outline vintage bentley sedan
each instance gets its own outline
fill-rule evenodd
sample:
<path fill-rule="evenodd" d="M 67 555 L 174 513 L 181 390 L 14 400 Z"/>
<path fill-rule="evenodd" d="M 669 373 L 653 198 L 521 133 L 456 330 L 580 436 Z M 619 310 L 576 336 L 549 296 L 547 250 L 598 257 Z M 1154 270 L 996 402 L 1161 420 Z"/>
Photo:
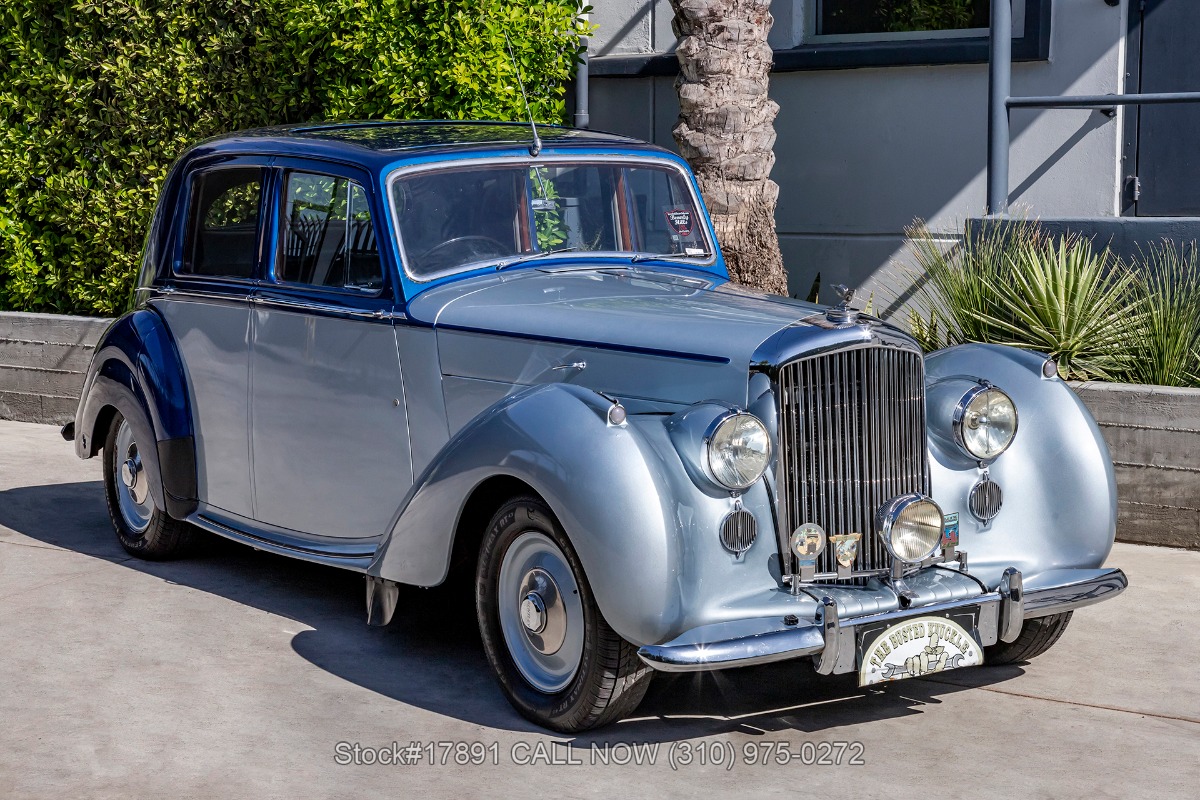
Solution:
<path fill-rule="evenodd" d="M 63 430 L 83 459 L 102 454 L 109 512 L 120 542 L 132 554 L 153 560 L 176 556 L 199 531 L 365 575 L 368 623 L 385 625 L 397 610 L 401 584 L 431 587 L 464 574 L 473 590 L 484 649 L 504 693 L 521 714 L 551 729 L 579 732 L 633 712 L 655 671 L 714 670 L 791 659 L 824 675 L 855 672 L 862 685 L 1038 656 L 1058 640 L 1075 609 L 1119 594 L 1127 584 L 1121 570 L 1103 567 L 1115 530 L 1114 470 L 1096 425 L 1046 356 L 1006 347 L 968 345 L 926 355 L 902 332 L 843 303 L 827 309 L 732 286 L 694 179 L 678 156 L 635 140 L 585 131 L 494 123 L 364 123 L 269 129 L 221 137 L 189 149 L 169 174 L 149 232 L 134 310 L 117 320 L 97 345 L 75 421 Z"/>

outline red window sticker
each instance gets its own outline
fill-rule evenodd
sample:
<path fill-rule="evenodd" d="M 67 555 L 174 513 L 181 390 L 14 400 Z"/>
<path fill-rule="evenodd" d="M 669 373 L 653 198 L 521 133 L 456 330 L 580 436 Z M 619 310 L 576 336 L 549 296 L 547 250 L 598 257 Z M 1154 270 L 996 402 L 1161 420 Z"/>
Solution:
<path fill-rule="evenodd" d="M 665 213 L 668 223 L 675 233 L 684 238 L 690 238 L 692 234 L 692 213 L 690 209 L 684 208 L 675 208 L 673 209 L 667 209 Z"/>

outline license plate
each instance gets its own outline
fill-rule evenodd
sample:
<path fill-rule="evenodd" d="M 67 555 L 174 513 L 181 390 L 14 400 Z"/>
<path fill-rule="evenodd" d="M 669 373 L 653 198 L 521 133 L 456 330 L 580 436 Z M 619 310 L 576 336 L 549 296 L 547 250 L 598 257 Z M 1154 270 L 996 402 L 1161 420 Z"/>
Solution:
<path fill-rule="evenodd" d="M 958 668 L 983 664 L 983 651 L 977 636 L 978 608 L 969 608 L 942 615 L 911 617 L 892 624 L 878 623 L 858 629 L 859 685 L 863 686 L 906 678 L 926 676 Z"/>

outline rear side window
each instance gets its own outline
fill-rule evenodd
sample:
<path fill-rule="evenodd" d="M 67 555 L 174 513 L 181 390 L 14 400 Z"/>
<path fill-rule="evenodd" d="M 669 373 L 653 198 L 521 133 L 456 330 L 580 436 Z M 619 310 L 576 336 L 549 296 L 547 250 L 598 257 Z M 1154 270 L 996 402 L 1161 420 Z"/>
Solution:
<path fill-rule="evenodd" d="M 276 277 L 279 281 L 329 288 L 375 292 L 383 287 L 382 267 L 366 193 L 362 186 L 348 178 L 300 172 L 289 172 L 286 181 L 280 242 L 280 256 L 277 262 Z"/>
<path fill-rule="evenodd" d="M 218 277 L 249 278 L 253 276 L 257 259 L 258 225 L 262 191 L 262 169 L 255 167 L 210 170 L 194 175 L 193 180 L 182 271 L 188 274 Z"/>

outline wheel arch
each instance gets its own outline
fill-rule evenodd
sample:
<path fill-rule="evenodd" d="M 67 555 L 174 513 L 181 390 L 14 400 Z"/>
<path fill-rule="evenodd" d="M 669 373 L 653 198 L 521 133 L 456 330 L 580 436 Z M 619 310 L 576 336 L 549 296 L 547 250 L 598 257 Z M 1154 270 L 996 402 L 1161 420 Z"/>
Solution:
<path fill-rule="evenodd" d="M 183 519 L 196 508 L 197 494 L 196 462 L 190 403 L 182 363 L 178 351 L 163 318 L 150 307 L 144 307 L 119 317 L 105 332 L 98 343 L 85 379 L 75 419 L 75 450 L 80 458 L 93 458 L 102 449 L 106 434 L 117 412 L 128 419 L 141 418 L 134 431 L 139 441 L 155 443 L 153 448 L 142 447 L 151 475 L 151 489 L 155 500 L 172 518 Z"/>

